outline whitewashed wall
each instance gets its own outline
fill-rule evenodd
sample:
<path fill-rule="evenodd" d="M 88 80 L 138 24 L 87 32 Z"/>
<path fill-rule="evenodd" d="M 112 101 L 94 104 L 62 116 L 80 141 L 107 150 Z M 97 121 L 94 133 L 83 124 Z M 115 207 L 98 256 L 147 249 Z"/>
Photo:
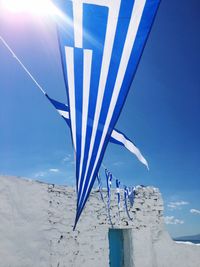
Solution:
<path fill-rule="evenodd" d="M 98 192 L 93 191 L 77 227 L 76 231 L 72 231 L 75 213 L 75 193 L 73 189 L 60 186 L 50 185 L 29 180 L 0 176 L 0 267 L 109 267 L 109 252 L 108 231 L 110 226 L 105 206 L 101 200 Z M 112 193 L 111 208 L 112 223 L 114 228 L 130 229 L 130 234 L 129 239 L 132 258 L 128 264 L 137 267 L 199 267 L 200 257 L 200 247 L 177 244 L 171 240 L 164 228 L 163 219 L 163 203 L 159 190 L 151 187 L 137 187 L 135 203 L 129 214 L 133 219 L 131 222 L 122 208 L 119 219 L 116 196 L 114 192 Z M 105 200 L 106 202 L 106 192 L 104 192 Z"/>

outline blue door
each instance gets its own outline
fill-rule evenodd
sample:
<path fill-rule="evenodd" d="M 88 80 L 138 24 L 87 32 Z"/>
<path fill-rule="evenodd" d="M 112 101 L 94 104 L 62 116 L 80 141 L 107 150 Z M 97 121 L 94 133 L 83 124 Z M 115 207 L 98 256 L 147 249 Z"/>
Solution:
<path fill-rule="evenodd" d="M 109 229 L 109 244 L 110 254 L 109 252 L 110 267 L 123 267 L 124 265 L 124 261 L 123 236 L 123 231 L 120 229 Z"/>

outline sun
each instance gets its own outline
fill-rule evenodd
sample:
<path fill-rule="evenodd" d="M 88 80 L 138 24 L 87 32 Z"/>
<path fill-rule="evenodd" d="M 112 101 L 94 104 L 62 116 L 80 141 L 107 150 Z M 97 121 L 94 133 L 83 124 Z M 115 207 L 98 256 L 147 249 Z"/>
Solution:
<path fill-rule="evenodd" d="M 10 12 L 15 13 L 27 13 L 38 16 L 43 16 L 57 14 L 58 12 L 58 10 L 56 6 L 49 0 L 1 0 L 1 5 L 2 7 Z"/>

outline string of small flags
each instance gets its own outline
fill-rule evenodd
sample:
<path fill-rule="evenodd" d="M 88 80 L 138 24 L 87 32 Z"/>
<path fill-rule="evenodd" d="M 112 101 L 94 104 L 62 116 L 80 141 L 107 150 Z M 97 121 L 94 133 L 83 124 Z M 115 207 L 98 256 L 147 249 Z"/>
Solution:
<path fill-rule="evenodd" d="M 128 219 L 132 221 L 134 219 L 130 216 L 128 208 L 128 201 L 130 205 L 130 207 L 133 207 L 135 195 L 135 187 L 128 187 L 125 185 L 121 184 L 120 180 L 114 177 L 110 171 L 103 165 L 104 166 L 102 166 L 105 172 L 106 177 L 107 193 L 107 205 L 108 217 L 111 224 L 112 224 L 111 214 L 110 213 L 111 193 L 112 181 L 115 181 L 116 191 L 117 198 L 118 214 L 120 220 L 121 197 L 120 192 L 121 188 L 122 189 L 124 198 L 123 197 L 124 204 L 123 206 L 126 212 Z M 102 183 L 100 175 L 98 174 L 97 178 L 99 191 L 101 199 L 104 203 L 105 204 L 106 204 L 103 196 Z"/>

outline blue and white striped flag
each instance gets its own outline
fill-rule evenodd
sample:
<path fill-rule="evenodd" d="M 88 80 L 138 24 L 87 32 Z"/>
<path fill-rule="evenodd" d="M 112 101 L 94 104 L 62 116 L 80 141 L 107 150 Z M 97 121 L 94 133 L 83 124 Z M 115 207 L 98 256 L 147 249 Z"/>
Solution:
<path fill-rule="evenodd" d="M 142 163 L 149 169 L 147 160 L 144 157 L 140 151 L 134 143 L 124 134 L 118 130 L 114 129 L 113 130 L 109 141 L 112 143 L 120 145 L 124 147 L 136 156 L 141 163 Z M 67 123 L 69 127 L 70 125 L 69 108 L 68 106 L 57 101 L 51 98 L 46 94 L 46 96 L 50 101 L 54 107 L 55 107 L 58 112 L 64 119 Z"/>
<path fill-rule="evenodd" d="M 107 187 L 107 192 L 109 203 L 110 203 L 111 192 L 112 180 L 112 175 L 106 168 L 105 170 L 106 177 Z"/>
<path fill-rule="evenodd" d="M 118 208 L 118 212 L 120 209 L 120 182 L 117 178 L 116 180 L 116 192 L 117 196 Z"/>
<path fill-rule="evenodd" d="M 135 188 L 133 187 L 129 187 L 128 190 L 128 197 L 130 204 L 131 207 L 133 207 L 135 195 Z"/>
<path fill-rule="evenodd" d="M 160 0 L 54 0 L 65 16 L 58 23 L 58 33 L 63 70 L 69 103 L 70 115 L 71 131 L 76 161 L 77 212 L 75 222 L 75 227 L 88 198 L 96 178 L 108 143 L 112 132 L 120 114 L 129 90 L 156 13 Z"/>
<path fill-rule="evenodd" d="M 103 202 L 104 202 L 103 194 L 102 189 L 102 182 L 99 174 L 98 172 L 97 178 L 99 190 L 100 195 Z"/>
<path fill-rule="evenodd" d="M 65 104 L 59 102 L 55 100 L 50 97 L 45 93 L 45 95 L 51 103 L 56 109 L 58 112 L 63 118 L 66 122 L 69 127 L 71 127 L 69 112 L 69 107 Z"/>
<path fill-rule="evenodd" d="M 108 217 L 111 224 L 112 226 L 112 222 L 110 213 L 110 209 L 111 195 L 112 178 L 112 175 L 106 168 L 105 171 L 106 176 L 107 188 L 107 201 Z"/>
<path fill-rule="evenodd" d="M 124 204 L 125 210 L 130 221 L 131 220 L 133 219 L 131 218 L 128 210 L 128 202 L 127 204 L 128 196 L 128 189 L 126 185 L 124 188 Z"/>

